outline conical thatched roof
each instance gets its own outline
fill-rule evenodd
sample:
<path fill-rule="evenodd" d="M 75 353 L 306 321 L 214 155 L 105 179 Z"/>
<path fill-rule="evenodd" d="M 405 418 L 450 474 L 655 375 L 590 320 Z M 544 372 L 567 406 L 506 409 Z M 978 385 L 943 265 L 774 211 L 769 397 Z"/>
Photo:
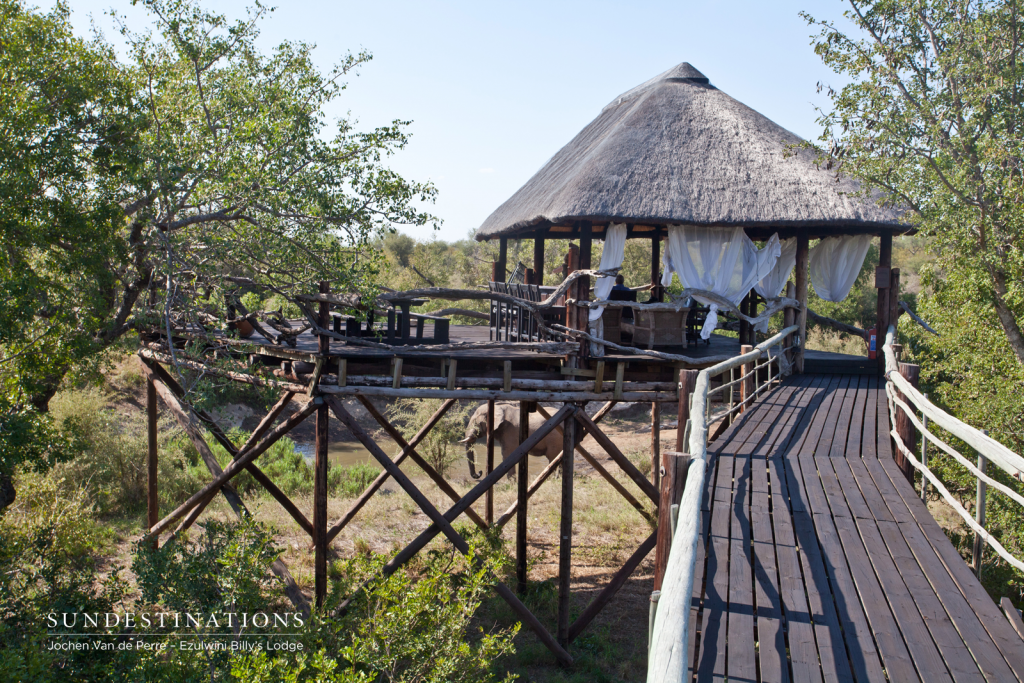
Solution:
<path fill-rule="evenodd" d="M 816 166 L 814 151 L 791 147 L 803 140 L 711 85 L 706 77 L 686 62 L 617 97 L 595 119 L 482 224 L 475 235 L 478 240 L 544 231 L 582 219 L 596 223 L 623 222 L 657 226 L 676 223 L 745 226 L 749 232 L 806 230 L 813 235 L 874 232 L 884 229 L 908 230 L 899 220 L 900 211 L 879 206 L 872 200 L 849 196 L 859 188 L 857 182 Z"/>

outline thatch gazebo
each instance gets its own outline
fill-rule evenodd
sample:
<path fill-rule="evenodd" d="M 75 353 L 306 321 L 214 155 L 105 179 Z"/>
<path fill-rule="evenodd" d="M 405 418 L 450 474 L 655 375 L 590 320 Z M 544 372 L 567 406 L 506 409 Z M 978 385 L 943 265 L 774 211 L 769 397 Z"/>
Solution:
<path fill-rule="evenodd" d="M 742 228 L 751 240 L 765 240 L 777 233 L 780 239 L 797 237 L 796 292 L 801 304 L 801 339 L 805 339 L 808 249 L 810 240 L 833 236 L 867 234 L 881 236 L 880 270 L 890 267 L 892 235 L 911 231 L 900 219 L 901 212 L 862 195 L 859 183 L 819 164 L 815 151 L 800 145 L 805 141 L 711 85 L 710 80 L 688 63 L 682 63 L 617 97 L 568 144 L 556 153 L 530 180 L 486 219 L 476 232 L 476 240 L 500 240 L 495 279 L 505 280 L 507 239 L 534 238 L 534 284 L 542 284 L 545 239 L 579 239 L 579 269 L 590 268 L 591 240 L 604 237 L 608 225 L 626 223 L 628 239 L 652 239 L 651 285 L 658 287 L 662 242 L 672 225 Z M 587 298 L 588 284 L 577 289 L 578 298 Z M 887 269 L 876 283 L 888 287 Z"/>

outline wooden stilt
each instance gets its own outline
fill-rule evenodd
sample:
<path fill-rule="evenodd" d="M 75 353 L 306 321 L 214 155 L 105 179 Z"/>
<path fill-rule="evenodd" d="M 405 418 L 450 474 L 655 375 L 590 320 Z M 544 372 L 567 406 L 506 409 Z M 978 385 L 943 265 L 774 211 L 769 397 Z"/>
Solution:
<path fill-rule="evenodd" d="M 652 238 L 651 269 L 651 301 L 660 301 L 661 258 L 660 252 L 661 248 L 661 236 L 657 234 Z"/>
<path fill-rule="evenodd" d="M 527 534 L 528 512 L 527 504 L 528 496 L 528 462 L 529 458 L 528 454 L 519 461 L 517 468 L 517 495 L 516 564 L 517 592 L 521 594 L 525 592 L 527 581 L 528 555 L 528 538 Z M 527 402 L 521 400 L 519 414 L 520 423 L 519 434 L 519 443 L 525 442 L 529 436 L 529 411 Z M 493 491 L 493 487 L 487 490 L 489 494 Z"/>
<path fill-rule="evenodd" d="M 795 279 L 796 297 L 800 304 L 800 309 L 797 315 L 797 323 L 799 327 L 799 347 L 796 353 L 795 366 L 795 374 L 803 374 L 805 354 L 807 342 L 807 316 L 808 282 L 809 239 L 805 233 L 801 232 L 797 237 L 797 246 L 795 270 Z"/>
<path fill-rule="evenodd" d="M 490 474 L 493 470 L 494 464 L 494 421 L 495 403 L 493 399 L 487 401 L 486 444 L 486 451 L 485 476 Z M 488 525 L 493 524 L 494 503 L 493 494 L 493 488 L 487 490 L 485 497 L 485 518 Z"/>
<path fill-rule="evenodd" d="M 329 439 L 329 413 L 326 405 L 321 405 L 316 411 L 314 480 L 313 523 L 315 556 L 314 561 L 314 603 L 317 609 L 322 608 L 326 600 L 327 588 L 327 511 L 329 455 L 328 451 Z M 319 305 L 319 325 L 327 330 L 329 322 L 329 304 L 322 301 Z M 329 352 L 329 338 L 321 334 L 318 338 L 318 352 L 322 358 Z M 325 294 L 329 293 L 329 286 L 327 282 L 320 282 L 319 292 Z M 317 391 L 317 387 L 313 387 L 313 392 Z"/>
<path fill-rule="evenodd" d="M 659 500 L 659 492 L 639 471 L 628 459 L 608 436 L 601 431 L 590 417 L 585 412 L 581 410 L 576 413 L 576 419 L 585 427 L 587 431 L 619 466 L 649 498 L 653 502 L 657 504 Z"/>
<path fill-rule="evenodd" d="M 878 368 L 878 375 L 884 375 L 885 369 L 885 361 L 882 349 L 889 324 L 893 321 L 889 320 L 890 304 L 889 300 L 890 292 L 890 281 L 892 261 L 892 248 L 893 240 L 891 231 L 885 231 L 880 235 L 879 252 L 879 264 L 876 269 L 875 280 L 875 285 L 877 289 L 877 301 L 876 344 Z"/>
<path fill-rule="evenodd" d="M 543 237 L 536 237 L 534 240 L 534 280 L 533 284 L 539 285 L 543 285 L 544 268 L 545 240 Z"/>
<path fill-rule="evenodd" d="M 152 378 L 147 378 L 147 428 L 148 446 L 147 469 L 147 518 L 149 527 L 155 525 L 159 520 L 158 477 L 157 409 L 157 394 Z M 153 538 L 153 548 L 157 548 L 157 539 Z"/>
<path fill-rule="evenodd" d="M 740 368 L 741 376 L 745 376 L 739 384 L 740 388 L 740 400 L 741 406 L 739 412 L 744 414 L 749 408 L 746 402 L 754 393 L 754 377 L 752 373 L 753 363 L 744 363 Z M 740 348 L 740 356 L 749 353 L 754 349 L 751 345 L 742 345 Z"/>
<path fill-rule="evenodd" d="M 897 405 L 895 409 L 895 429 L 908 449 L 912 452 L 916 451 L 917 435 L 917 430 L 903 409 Z M 914 467 L 901 450 L 894 447 L 893 452 L 895 461 L 906 479 L 913 485 L 914 475 Z M 899 362 L 899 372 L 914 388 L 918 387 L 920 372 L 920 365 Z M 897 396 L 909 405 L 909 401 L 901 392 L 897 391 Z"/>
<path fill-rule="evenodd" d="M 678 402 L 677 435 L 675 448 L 676 452 L 688 452 L 688 445 L 684 443 L 685 429 L 685 424 L 690 414 L 690 396 L 694 392 L 699 370 L 680 370 L 678 388 Z"/>
<path fill-rule="evenodd" d="M 660 591 L 668 563 L 669 551 L 672 543 L 671 506 L 679 504 L 683 491 L 690 457 L 687 453 L 667 452 L 663 455 L 661 467 L 664 471 L 660 494 L 658 525 L 657 532 L 657 547 L 653 590 Z"/>
<path fill-rule="evenodd" d="M 558 642 L 563 648 L 569 645 L 569 616 L 571 592 L 571 560 L 572 540 L 574 457 L 576 434 L 576 422 L 570 413 L 563 425 L 563 456 L 561 469 L 562 479 L 562 489 L 560 513 L 559 552 L 559 578 L 557 632 L 556 633 Z"/>
<path fill-rule="evenodd" d="M 660 471 L 659 466 L 661 458 L 660 439 L 661 405 L 657 402 L 652 402 L 651 405 L 651 479 L 654 486 L 658 488 L 660 480 Z"/>

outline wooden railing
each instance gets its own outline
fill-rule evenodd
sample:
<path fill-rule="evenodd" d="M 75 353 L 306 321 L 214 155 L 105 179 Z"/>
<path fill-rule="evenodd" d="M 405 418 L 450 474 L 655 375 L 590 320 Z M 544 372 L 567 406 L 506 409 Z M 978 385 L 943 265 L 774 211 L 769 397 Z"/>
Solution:
<path fill-rule="evenodd" d="M 1020 479 L 1024 470 L 1024 458 L 990 437 L 986 433 L 968 425 L 932 404 L 900 371 L 893 346 L 895 333 L 894 325 L 887 330 L 884 347 L 886 375 L 886 392 L 888 397 L 891 422 L 891 433 L 898 451 L 911 465 L 923 474 L 922 488 L 930 482 L 948 504 L 960 515 L 975 534 L 973 556 L 975 572 L 980 572 L 982 543 L 987 543 L 1004 560 L 1019 570 L 1024 571 L 1024 562 L 1007 551 L 1003 545 L 984 529 L 986 489 L 990 486 L 1024 507 L 1024 496 L 989 476 L 986 471 L 989 461 L 1015 478 Z M 973 517 L 927 465 L 927 450 L 929 445 L 933 445 L 954 459 L 975 477 L 977 485 L 977 500 Z M 929 429 L 929 424 L 940 428 L 969 446 L 977 455 L 977 465 Z M 899 417 L 903 417 L 921 436 L 921 456 L 919 459 L 907 443 L 908 432 L 898 429 Z"/>
<path fill-rule="evenodd" d="M 691 458 L 682 495 L 667 565 L 652 627 L 648 663 L 647 683 L 680 683 L 687 675 L 686 654 L 688 650 L 689 626 L 697 546 L 701 536 L 701 507 L 707 461 L 707 449 L 710 408 L 709 396 L 717 392 L 732 391 L 736 384 L 757 377 L 759 368 L 768 367 L 767 380 L 755 389 L 738 404 L 729 410 L 728 414 L 740 409 L 777 381 L 783 373 L 783 361 L 789 349 L 783 347 L 786 338 L 800 329 L 795 325 L 784 329 L 749 352 L 704 369 L 698 374 L 690 405 L 687 439 L 688 448 Z M 734 372 L 741 367 L 741 375 L 711 390 L 710 385 L 712 377 Z M 774 362 L 777 370 L 773 380 L 770 367 Z M 769 350 L 777 345 L 780 350 L 773 355 Z"/>

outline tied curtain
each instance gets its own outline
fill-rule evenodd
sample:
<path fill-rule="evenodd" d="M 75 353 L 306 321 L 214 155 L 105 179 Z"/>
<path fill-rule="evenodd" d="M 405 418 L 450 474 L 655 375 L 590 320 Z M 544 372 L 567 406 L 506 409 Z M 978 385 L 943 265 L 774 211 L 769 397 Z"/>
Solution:
<path fill-rule="evenodd" d="M 833 302 L 839 302 L 847 297 L 861 269 L 872 239 L 872 235 L 848 235 L 823 239 L 809 252 L 809 272 L 816 294 L 822 299 Z"/>
<path fill-rule="evenodd" d="M 627 233 L 626 223 L 608 225 L 605 232 L 602 256 L 599 266 L 599 270 L 603 271 L 615 269 L 621 267 L 624 257 L 624 250 Z M 603 338 L 604 333 L 602 316 L 604 311 L 604 306 L 589 309 L 589 328 L 592 335 L 598 338 Z M 607 300 L 614 285 L 614 276 L 599 276 L 594 288 L 596 300 Z M 591 341 L 591 353 L 596 356 L 603 355 L 604 347 Z"/>
<path fill-rule="evenodd" d="M 793 237 L 780 242 L 781 249 L 779 258 L 769 274 L 755 284 L 754 289 L 760 296 L 766 299 L 773 299 L 780 296 L 795 266 L 797 245 L 797 238 Z M 755 326 L 756 330 L 766 334 L 768 326 L 768 319 Z"/>
<path fill-rule="evenodd" d="M 737 306 L 755 284 L 770 274 L 781 254 L 781 247 L 777 234 L 772 236 L 760 251 L 740 227 L 726 228 L 695 226 L 670 226 L 668 232 L 668 244 L 663 257 L 664 269 L 662 285 L 669 286 L 673 272 L 678 276 L 684 288 L 707 290 L 721 296 Z M 700 337 L 707 340 L 718 325 L 717 304 L 695 294 L 696 301 L 709 305 L 710 309 Z"/>

